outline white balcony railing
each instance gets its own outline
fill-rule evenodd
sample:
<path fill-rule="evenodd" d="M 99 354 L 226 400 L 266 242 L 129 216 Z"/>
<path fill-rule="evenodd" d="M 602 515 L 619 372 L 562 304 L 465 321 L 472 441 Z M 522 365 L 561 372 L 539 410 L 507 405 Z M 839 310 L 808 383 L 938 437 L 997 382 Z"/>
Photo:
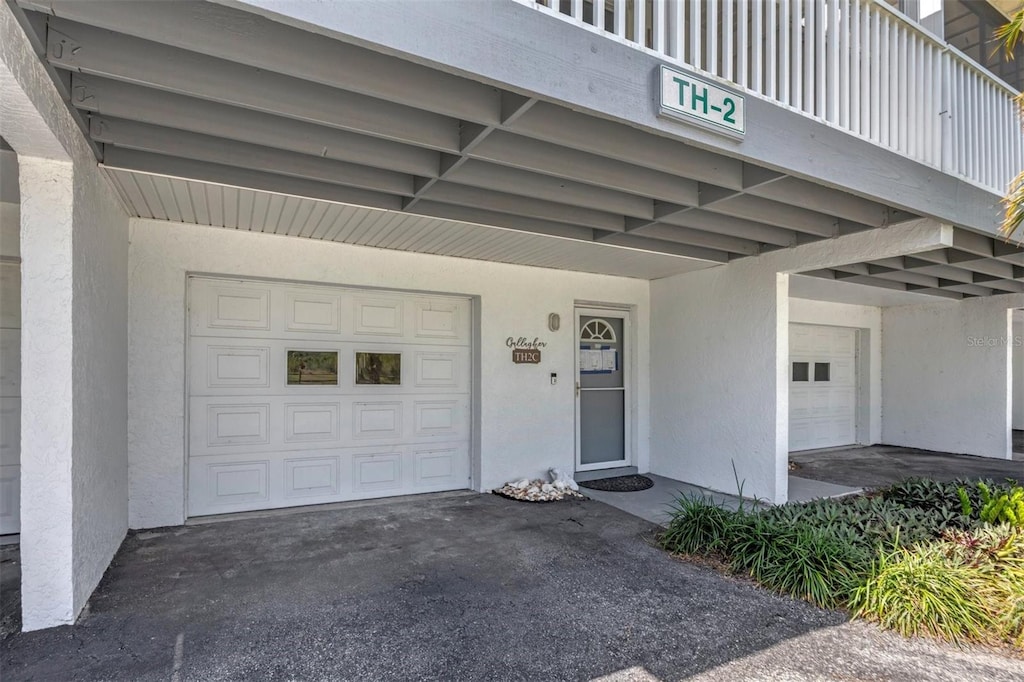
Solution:
<path fill-rule="evenodd" d="M 726 81 L 752 93 L 1000 194 L 1024 167 L 1024 142 L 1014 90 L 967 57 L 878 0 L 591 0 L 517 0 L 539 10 Z"/>

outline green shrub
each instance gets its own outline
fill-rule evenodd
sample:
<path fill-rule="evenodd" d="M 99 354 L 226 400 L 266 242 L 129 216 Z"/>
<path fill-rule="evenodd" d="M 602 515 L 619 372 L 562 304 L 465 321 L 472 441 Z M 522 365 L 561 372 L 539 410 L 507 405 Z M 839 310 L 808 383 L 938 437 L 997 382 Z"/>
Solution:
<path fill-rule="evenodd" d="M 898 547 L 891 552 L 883 552 L 874 563 L 866 582 L 851 591 L 850 606 L 856 616 L 878 622 L 883 628 L 895 630 L 905 636 L 931 635 L 957 642 L 966 640 L 981 641 L 993 624 L 989 613 L 974 586 L 970 569 L 950 558 L 935 544 L 914 548 Z"/>
<path fill-rule="evenodd" d="M 977 486 L 981 493 L 981 507 L 979 511 L 979 517 L 983 522 L 995 525 L 1006 523 L 1016 528 L 1024 528 L 1024 488 L 1017 486 L 1003 492 L 998 490 L 994 492 L 984 483 L 979 482 Z"/>
<path fill-rule="evenodd" d="M 870 564 L 871 554 L 837 528 L 818 527 L 807 521 L 791 524 L 765 514 L 757 514 L 746 524 L 736 526 L 736 533 L 730 548 L 731 566 L 735 571 L 748 573 L 764 586 L 811 602 L 822 607 L 831 608 L 842 606 L 851 590 L 859 581 L 858 577 Z"/>
<path fill-rule="evenodd" d="M 829 608 L 848 606 L 858 615 L 907 635 L 931 635 L 954 641 L 1009 641 L 1024 650 L 1024 532 L 1011 524 L 1024 519 L 1024 489 L 987 482 L 940 483 L 913 478 L 874 495 L 789 504 L 762 510 L 731 510 L 702 496 L 676 499 L 669 524 L 658 540 L 664 549 L 685 554 L 716 553 L 725 557 L 733 571 L 750 575 L 763 586 Z"/>
<path fill-rule="evenodd" d="M 734 512 L 706 497 L 698 496 L 677 497 L 669 511 L 670 521 L 667 528 L 659 537 L 661 547 L 671 552 L 685 554 L 696 554 L 712 552 L 726 552 L 729 539 L 731 526 L 742 512 Z"/>
<path fill-rule="evenodd" d="M 876 621 L 883 627 L 893 629 L 905 635 L 927 634 L 955 641 L 1003 641 L 1024 649 L 1024 535 L 1010 525 L 988 526 L 970 531 L 949 531 L 942 539 L 914 547 L 902 547 L 881 554 L 872 566 L 865 583 L 851 591 L 850 605 L 857 616 Z"/>

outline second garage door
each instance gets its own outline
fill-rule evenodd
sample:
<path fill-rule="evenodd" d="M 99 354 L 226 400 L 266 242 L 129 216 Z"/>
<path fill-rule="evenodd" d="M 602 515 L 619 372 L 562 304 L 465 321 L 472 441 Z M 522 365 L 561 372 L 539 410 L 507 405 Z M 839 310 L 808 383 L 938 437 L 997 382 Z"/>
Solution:
<path fill-rule="evenodd" d="M 856 442 L 857 410 L 856 354 L 858 330 L 850 328 L 793 324 L 790 328 L 790 451 L 851 445 Z"/>
<path fill-rule="evenodd" d="M 189 416 L 188 509 L 190 516 L 467 488 L 470 484 L 471 304 L 465 298 L 195 277 L 189 279 Z"/>

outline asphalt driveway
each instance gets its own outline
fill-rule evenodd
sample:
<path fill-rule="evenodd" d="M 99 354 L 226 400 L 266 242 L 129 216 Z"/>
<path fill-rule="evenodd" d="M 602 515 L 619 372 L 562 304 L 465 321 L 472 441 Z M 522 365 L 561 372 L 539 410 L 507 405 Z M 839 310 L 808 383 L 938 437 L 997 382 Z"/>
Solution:
<path fill-rule="evenodd" d="M 823 611 L 670 557 L 648 543 L 653 525 L 596 501 L 527 505 L 488 495 L 465 494 L 133 533 L 125 542 L 78 625 L 7 637 L 0 645 L 3 680 L 400 680 L 583 680 L 611 675 L 613 679 L 859 679 L 1002 680 L 1023 678 L 1021 662 L 982 652 L 902 640 L 861 624 L 844 624 L 843 614 Z"/>

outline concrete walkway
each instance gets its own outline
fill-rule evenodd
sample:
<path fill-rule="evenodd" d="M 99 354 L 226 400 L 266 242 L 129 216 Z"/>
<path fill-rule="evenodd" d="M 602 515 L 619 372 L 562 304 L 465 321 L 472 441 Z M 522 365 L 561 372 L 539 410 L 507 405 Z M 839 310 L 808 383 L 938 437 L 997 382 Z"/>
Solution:
<path fill-rule="evenodd" d="M 844 680 L 1024 680 L 1021 663 L 985 651 L 969 651 L 891 636 L 866 625 L 846 623 L 844 614 L 820 610 L 669 556 L 650 542 L 656 526 L 594 500 L 531 505 L 488 495 L 464 494 L 424 500 L 410 499 L 367 506 L 264 517 L 132 533 L 124 543 L 77 625 L 8 637 L 0 643 L 0 665 L 4 682 L 31 680 L 181 680 L 581 680 L 641 673 L 657 680 L 701 679 Z"/>
<path fill-rule="evenodd" d="M 962 478 L 988 478 L 999 480 L 1008 478 L 1024 482 L 1024 462 L 1017 460 L 1004 460 L 943 453 L 892 446 L 879 445 L 790 453 L 790 460 L 798 465 L 796 475 L 803 478 L 839 485 L 864 488 L 885 486 L 912 477 L 925 477 L 946 481 Z"/>
<path fill-rule="evenodd" d="M 591 498 L 605 503 L 658 525 L 666 525 L 674 502 L 681 497 L 709 497 L 717 503 L 732 509 L 738 508 L 740 501 L 739 497 L 709 490 L 669 478 L 648 473 L 644 475 L 654 481 L 654 486 L 646 490 L 633 492 L 611 492 L 581 488 L 581 492 Z M 815 499 L 842 496 L 859 492 L 858 488 L 789 476 L 789 499 L 793 502 L 805 502 Z M 748 506 L 756 503 L 748 500 L 743 503 Z"/>

